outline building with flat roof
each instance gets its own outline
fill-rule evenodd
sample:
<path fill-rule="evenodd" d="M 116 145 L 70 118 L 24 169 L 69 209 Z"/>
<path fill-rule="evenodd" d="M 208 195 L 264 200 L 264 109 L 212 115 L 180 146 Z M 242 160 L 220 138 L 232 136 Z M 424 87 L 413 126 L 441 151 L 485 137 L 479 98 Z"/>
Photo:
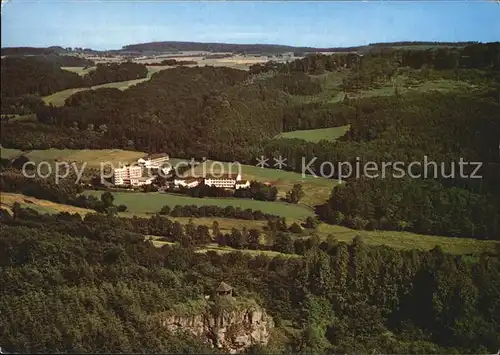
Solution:
<path fill-rule="evenodd" d="M 235 188 L 236 182 L 241 180 L 241 174 L 237 173 L 239 174 L 221 174 L 217 175 L 217 174 L 205 176 L 205 180 L 204 181 L 206 186 L 214 186 L 222 188 Z"/>
<path fill-rule="evenodd" d="M 142 168 L 139 166 L 124 166 L 124 167 L 113 169 L 113 173 L 112 180 L 113 184 L 118 186 L 125 185 L 131 185 L 131 179 L 136 179 L 142 177 Z"/>

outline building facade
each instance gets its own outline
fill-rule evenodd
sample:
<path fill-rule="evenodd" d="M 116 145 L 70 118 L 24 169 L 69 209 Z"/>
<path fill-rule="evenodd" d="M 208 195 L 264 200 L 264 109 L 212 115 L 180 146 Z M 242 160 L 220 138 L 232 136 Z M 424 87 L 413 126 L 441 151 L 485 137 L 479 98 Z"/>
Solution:
<path fill-rule="evenodd" d="M 204 181 L 206 186 L 214 186 L 222 188 L 235 188 L 236 182 L 241 180 L 241 174 L 219 174 L 221 175 L 216 175 L 206 176 Z"/>
<path fill-rule="evenodd" d="M 131 179 L 136 179 L 142 177 L 142 168 L 139 166 L 127 166 L 119 168 L 113 169 L 113 174 L 112 181 L 114 185 L 131 185 Z"/>

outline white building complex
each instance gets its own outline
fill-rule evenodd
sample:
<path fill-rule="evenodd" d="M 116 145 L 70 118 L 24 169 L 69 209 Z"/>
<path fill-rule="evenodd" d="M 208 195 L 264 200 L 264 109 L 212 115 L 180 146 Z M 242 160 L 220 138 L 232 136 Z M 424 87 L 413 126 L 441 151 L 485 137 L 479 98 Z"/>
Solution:
<path fill-rule="evenodd" d="M 242 180 L 242 177 L 240 173 L 236 174 L 230 174 L 212 175 L 206 176 L 204 181 L 205 185 L 210 186 L 214 186 L 222 188 L 232 188 L 237 189 L 250 187 L 250 182 L 248 181 Z"/>
<path fill-rule="evenodd" d="M 209 175 L 205 176 L 205 180 L 204 181 L 206 186 L 214 186 L 222 188 L 234 188 L 236 184 L 237 181 L 241 180 L 241 174 L 219 174 L 217 175 Z"/>
<path fill-rule="evenodd" d="M 127 166 L 119 168 L 113 169 L 113 175 L 112 180 L 114 185 L 131 185 L 131 181 L 142 177 L 142 168 L 139 166 Z"/>

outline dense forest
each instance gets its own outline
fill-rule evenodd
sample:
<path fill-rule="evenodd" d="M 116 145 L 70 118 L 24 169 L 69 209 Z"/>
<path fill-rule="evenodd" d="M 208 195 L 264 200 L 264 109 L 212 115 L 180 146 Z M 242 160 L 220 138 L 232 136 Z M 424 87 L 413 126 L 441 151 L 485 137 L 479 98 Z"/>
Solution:
<path fill-rule="evenodd" d="M 4 100 L 12 100 L 6 103 L 6 107 L 12 107 L 11 101 L 15 98 L 22 100 L 25 95 L 34 95 L 45 96 L 65 89 L 81 87 L 88 87 L 112 82 L 132 80 L 146 77 L 148 72 L 145 65 L 135 63 L 105 64 L 98 64 L 96 69 L 83 76 L 61 69 L 62 66 L 74 66 L 93 65 L 91 61 L 72 56 L 52 56 L 10 57 L 1 59 L 1 87 L 2 109 L 4 113 Z"/>
<path fill-rule="evenodd" d="M 59 46 L 53 46 L 51 47 L 2 47 L 0 51 L 1 56 L 15 56 L 24 55 L 28 56 L 37 55 L 49 55 L 62 53 L 66 52 L 65 49 Z"/>
<path fill-rule="evenodd" d="M 5 97 L 9 98 L 29 94 L 37 94 L 41 96 L 49 95 L 55 92 L 71 88 L 82 87 L 84 84 L 83 80 L 78 74 L 63 70 L 58 64 L 44 59 L 40 56 L 34 57 L 6 57 L 1 60 L 1 89 L 0 91 L 2 99 Z"/>
<path fill-rule="evenodd" d="M 52 55 L 37 56 L 33 56 L 29 59 L 38 59 L 48 61 L 56 64 L 61 67 L 88 67 L 95 66 L 95 63 L 91 60 L 81 57 L 73 55 L 66 55 L 50 54 Z"/>
<path fill-rule="evenodd" d="M 15 208 L 13 216 L 0 209 L 0 285 L 3 291 L 0 301 L 0 343 L 4 350 L 14 352 L 58 352 L 81 353 L 90 352 L 217 353 L 200 339 L 181 334 L 171 335 L 155 322 L 155 315 L 186 301 L 198 299 L 211 291 L 220 280 L 228 280 L 239 292 L 252 295 L 274 318 L 276 329 L 268 345 L 249 349 L 250 353 L 294 353 L 309 354 L 338 353 L 415 353 L 438 354 L 467 353 L 494 353 L 500 346 L 500 267 L 498 258 L 484 256 L 474 259 L 446 254 L 437 248 L 428 252 L 395 250 L 388 248 L 367 246 L 360 237 L 347 244 L 330 239 L 327 243 L 311 244 L 302 257 L 274 258 L 236 253 L 218 254 L 214 252 L 196 253 L 189 244 L 157 248 L 149 241 L 145 241 L 141 230 L 133 227 L 136 221 L 100 215 L 77 216 L 65 213 L 52 216 Z M 184 231 L 189 235 L 206 236 L 206 230 L 191 226 Z"/>
<path fill-rule="evenodd" d="M 470 45 L 478 42 L 441 42 L 419 41 L 408 41 L 380 43 L 372 43 L 368 45 L 361 46 L 317 48 L 313 47 L 302 47 L 281 45 L 265 44 L 239 44 L 217 43 L 184 42 L 168 41 L 163 42 L 156 42 L 135 44 L 124 46 L 120 51 L 127 52 L 156 52 L 179 51 L 197 51 L 220 52 L 243 53 L 253 54 L 294 52 L 303 53 L 326 52 L 366 52 L 376 48 L 388 48 L 406 46 L 425 46 L 438 47 L 442 46 L 459 47 Z"/>
<path fill-rule="evenodd" d="M 354 50 L 359 47 L 345 48 L 347 47 L 332 48 L 296 47 L 292 46 L 268 44 L 241 44 L 219 43 L 184 42 L 171 41 L 167 41 L 165 42 L 154 42 L 128 45 L 123 47 L 120 51 L 129 52 L 152 52 L 183 51 L 197 51 L 220 52 L 243 53 L 253 54 L 270 53 L 279 53 L 300 51 L 301 52 L 342 52 Z"/>

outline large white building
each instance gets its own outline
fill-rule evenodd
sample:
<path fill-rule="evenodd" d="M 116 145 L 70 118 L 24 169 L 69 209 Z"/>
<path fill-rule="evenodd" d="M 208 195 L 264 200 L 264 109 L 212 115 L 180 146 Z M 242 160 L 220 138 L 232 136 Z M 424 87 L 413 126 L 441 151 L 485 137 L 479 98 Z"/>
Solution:
<path fill-rule="evenodd" d="M 113 175 L 112 180 L 114 185 L 130 185 L 132 179 L 142 178 L 142 168 L 139 166 L 126 166 L 119 168 L 113 169 Z"/>
<path fill-rule="evenodd" d="M 164 164 L 168 162 L 169 158 L 168 154 L 164 153 L 158 153 L 160 154 L 155 154 L 149 155 L 139 159 L 138 162 L 141 166 L 142 165 L 147 168 L 158 168 L 162 166 Z"/>
<path fill-rule="evenodd" d="M 241 180 L 241 174 L 237 173 L 239 174 L 227 174 L 209 175 L 205 176 L 205 180 L 204 181 L 205 185 L 210 186 L 214 186 L 222 188 L 234 188 L 236 184 L 237 181 Z"/>

